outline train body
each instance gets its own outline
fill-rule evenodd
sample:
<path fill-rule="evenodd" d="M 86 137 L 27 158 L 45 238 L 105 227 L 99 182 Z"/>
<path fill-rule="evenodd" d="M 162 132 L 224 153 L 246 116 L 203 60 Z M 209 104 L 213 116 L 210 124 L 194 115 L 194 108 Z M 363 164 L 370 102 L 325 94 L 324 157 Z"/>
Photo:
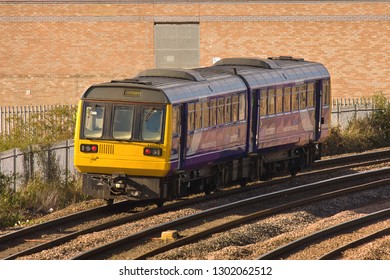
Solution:
<path fill-rule="evenodd" d="M 133 79 L 117 80 L 92 86 L 86 90 L 79 103 L 75 140 L 75 165 L 83 175 L 83 189 L 85 193 L 111 201 L 120 196 L 131 200 L 154 199 L 161 202 L 193 192 L 202 191 L 208 192 L 234 182 L 245 183 L 281 171 L 288 171 L 293 175 L 305 166 L 309 166 L 320 156 L 321 144 L 328 134 L 330 119 L 330 75 L 322 64 L 289 57 L 277 57 L 268 59 L 248 58 L 224 58 L 212 66 L 194 69 L 158 69 L 146 70 Z"/>

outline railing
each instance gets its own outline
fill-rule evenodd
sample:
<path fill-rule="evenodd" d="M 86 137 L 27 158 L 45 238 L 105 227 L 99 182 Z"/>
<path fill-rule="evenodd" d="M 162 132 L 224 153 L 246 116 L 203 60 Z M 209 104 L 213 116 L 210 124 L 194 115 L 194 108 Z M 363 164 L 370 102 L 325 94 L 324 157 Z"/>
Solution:
<path fill-rule="evenodd" d="M 331 122 L 332 126 L 340 126 L 341 128 L 345 128 L 349 121 L 364 117 L 369 115 L 376 110 L 375 104 L 372 98 L 357 98 L 353 99 L 332 99 L 332 107 Z"/>
<path fill-rule="evenodd" d="M 6 135 L 10 133 L 12 129 L 16 124 L 17 122 L 21 121 L 25 123 L 33 116 L 38 116 L 42 119 L 44 119 L 46 113 L 56 108 L 75 108 L 75 105 L 43 105 L 41 106 L 14 106 L 0 107 L 0 134 Z"/>

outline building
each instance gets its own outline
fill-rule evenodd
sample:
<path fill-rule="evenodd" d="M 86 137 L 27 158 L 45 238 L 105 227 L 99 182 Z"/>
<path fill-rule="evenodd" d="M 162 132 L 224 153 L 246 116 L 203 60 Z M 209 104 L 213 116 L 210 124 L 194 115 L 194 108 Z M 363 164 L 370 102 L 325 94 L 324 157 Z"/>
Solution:
<path fill-rule="evenodd" d="M 95 0 L 74 1 L 70 0 L 14 1 L 0 0 L 0 106 L 54 104 L 75 104 L 82 93 L 91 83 L 101 82 L 135 76 L 139 72 L 148 68 L 163 67 L 194 67 L 210 65 L 221 57 L 263 57 L 289 55 L 323 63 L 329 70 L 332 76 L 333 98 L 353 98 L 368 97 L 379 91 L 390 97 L 390 1 L 329 1 L 325 0 L 277 1 L 260 1 L 144 0 L 113 1 Z"/>

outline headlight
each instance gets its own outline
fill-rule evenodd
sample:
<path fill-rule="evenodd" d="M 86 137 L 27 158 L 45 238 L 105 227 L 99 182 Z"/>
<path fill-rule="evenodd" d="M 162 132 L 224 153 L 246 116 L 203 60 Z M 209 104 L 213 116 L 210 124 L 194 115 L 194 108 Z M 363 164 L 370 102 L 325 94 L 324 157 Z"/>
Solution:
<path fill-rule="evenodd" d="M 144 155 L 149 156 L 162 156 L 162 149 L 160 148 L 155 148 L 145 147 L 144 150 Z"/>
<path fill-rule="evenodd" d="M 80 150 L 81 152 L 90 153 L 97 153 L 98 151 L 98 145 L 92 145 L 83 144 L 80 146 Z"/>

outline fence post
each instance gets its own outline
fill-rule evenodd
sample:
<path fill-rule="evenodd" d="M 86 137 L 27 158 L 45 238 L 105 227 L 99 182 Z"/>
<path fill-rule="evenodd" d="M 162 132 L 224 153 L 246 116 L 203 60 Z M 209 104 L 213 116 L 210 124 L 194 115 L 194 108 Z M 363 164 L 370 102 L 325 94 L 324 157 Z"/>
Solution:
<path fill-rule="evenodd" d="M 29 169 L 30 175 L 29 173 L 28 179 L 33 178 L 34 176 L 34 157 L 33 148 L 31 144 L 29 147 L 29 163 L 30 167 Z"/>
<path fill-rule="evenodd" d="M 49 148 L 47 151 L 47 171 L 46 178 L 47 182 L 51 182 L 52 181 L 51 170 L 51 151 Z"/>
<path fill-rule="evenodd" d="M 65 156 L 66 154 L 65 159 L 65 185 L 66 189 L 68 186 L 68 182 L 69 168 L 69 140 L 66 140 L 65 147 L 66 145 L 65 150 Z"/>
<path fill-rule="evenodd" d="M 3 109 L 4 108 L 0 107 L 0 134 L 3 134 Z"/>
<path fill-rule="evenodd" d="M 355 122 L 358 118 L 358 105 L 357 101 L 354 105 L 354 111 L 355 109 L 354 116 Z"/>
<path fill-rule="evenodd" d="M 17 151 L 15 147 L 13 150 L 13 191 L 16 192 L 16 173 L 17 165 L 16 167 L 17 163 Z"/>
<path fill-rule="evenodd" d="M 340 124 L 340 119 L 341 111 L 340 104 L 337 104 L 337 126 L 341 125 Z"/>

